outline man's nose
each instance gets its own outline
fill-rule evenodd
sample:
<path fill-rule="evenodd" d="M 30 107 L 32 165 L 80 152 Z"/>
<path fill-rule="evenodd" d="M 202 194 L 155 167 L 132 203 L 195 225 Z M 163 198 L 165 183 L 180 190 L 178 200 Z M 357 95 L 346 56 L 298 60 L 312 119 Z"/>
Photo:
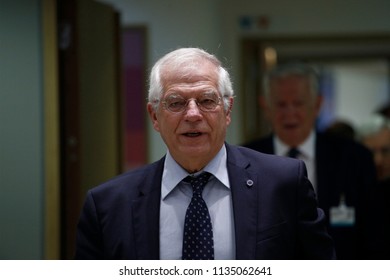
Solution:
<path fill-rule="evenodd" d="M 296 106 L 290 105 L 286 105 L 282 110 L 283 113 L 287 115 L 291 115 L 295 114 L 296 110 L 297 111 L 295 107 Z"/>
<path fill-rule="evenodd" d="M 375 150 L 373 151 L 374 157 L 374 161 L 375 161 L 377 165 L 381 165 L 383 161 L 383 156 L 380 150 Z"/>
<path fill-rule="evenodd" d="M 196 115 L 194 116 L 200 115 L 200 109 L 197 104 L 196 101 L 197 100 L 191 99 L 190 101 L 189 99 L 186 110 L 186 115 L 191 116 Z"/>

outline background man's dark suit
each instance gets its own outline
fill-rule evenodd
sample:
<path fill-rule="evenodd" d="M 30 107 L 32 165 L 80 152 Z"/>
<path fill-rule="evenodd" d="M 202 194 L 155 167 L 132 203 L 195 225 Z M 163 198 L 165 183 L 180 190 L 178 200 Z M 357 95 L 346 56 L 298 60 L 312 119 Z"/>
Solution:
<path fill-rule="evenodd" d="M 227 165 L 233 200 L 236 244 L 236 259 L 325 259 L 334 258 L 333 242 L 324 229 L 325 219 L 323 212 L 317 208 L 315 196 L 311 185 L 305 176 L 306 172 L 305 165 L 297 160 L 258 153 L 245 148 L 227 145 Z M 88 194 L 78 227 L 76 258 L 81 259 L 159 259 L 159 215 L 161 184 L 164 159 L 140 169 L 126 173 L 91 190 Z"/>
<path fill-rule="evenodd" d="M 376 198 L 375 166 L 373 165 L 370 152 L 361 145 L 355 142 L 324 134 L 317 133 L 315 146 L 317 178 L 316 184 L 319 207 L 323 209 L 327 217 L 328 231 L 335 241 L 336 253 L 338 259 L 359 259 L 382 258 L 383 238 L 382 216 L 383 212 Z M 329 225 L 329 211 L 331 207 L 337 207 L 340 202 L 340 195 L 344 193 L 347 205 L 355 208 L 356 214 L 356 221 L 354 226 L 350 227 L 336 227 Z M 274 154 L 273 136 L 271 135 L 262 139 L 246 144 L 246 147 L 269 154 Z"/>

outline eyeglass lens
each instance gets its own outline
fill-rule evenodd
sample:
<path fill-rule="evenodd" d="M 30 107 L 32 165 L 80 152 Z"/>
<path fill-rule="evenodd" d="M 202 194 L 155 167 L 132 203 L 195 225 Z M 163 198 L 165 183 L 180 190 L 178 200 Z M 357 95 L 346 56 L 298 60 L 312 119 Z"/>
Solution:
<path fill-rule="evenodd" d="M 164 103 L 166 109 L 172 112 L 180 112 L 184 111 L 187 107 L 189 102 L 192 100 L 194 100 L 199 108 L 203 111 L 210 111 L 215 109 L 219 104 L 219 97 L 215 94 L 204 94 L 196 98 L 192 98 L 186 99 L 183 97 L 179 95 L 172 95 L 167 97 L 163 102 L 163 105 Z"/>

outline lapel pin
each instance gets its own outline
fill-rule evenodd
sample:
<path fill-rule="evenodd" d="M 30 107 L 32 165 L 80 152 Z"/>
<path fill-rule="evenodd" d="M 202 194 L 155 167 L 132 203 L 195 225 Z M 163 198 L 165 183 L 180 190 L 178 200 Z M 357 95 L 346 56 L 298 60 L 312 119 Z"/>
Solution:
<path fill-rule="evenodd" d="M 248 179 L 246 182 L 247 187 L 252 187 L 254 183 L 252 180 Z"/>

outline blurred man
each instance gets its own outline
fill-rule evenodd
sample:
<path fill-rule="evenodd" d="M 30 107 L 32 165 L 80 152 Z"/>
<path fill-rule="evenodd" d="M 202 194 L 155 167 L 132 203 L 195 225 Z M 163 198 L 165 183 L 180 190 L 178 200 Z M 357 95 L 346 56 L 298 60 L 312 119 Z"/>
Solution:
<path fill-rule="evenodd" d="M 362 142 L 373 154 L 375 164 L 378 183 L 378 189 L 380 201 L 382 202 L 377 202 L 383 205 L 385 213 L 384 218 L 386 229 L 385 235 L 387 238 L 387 249 L 385 258 L 390 258 L 390 251 L 389 247 L 390 243 L 390 121 L 386 116 L 375 114 L 371 116 L 364 122 L 358 126 L 357 135 L 358 140 Z"/>
<path fill-rule="evenodd" d="M 314 186 L 319 200 L 319 205 L 326 213 L 329 231 L 335 242 L 337 259 L 361 259 L 376 258 L 380 255 L 383 230 L 376 231 L 378 214 L 375 210 L 375 195 L 372 191 L 375 185 L 375 168 L 369 151 L 361 145 L 353 141 L 339 137 L 317 133 L 314 126 L 322 104 L 322 97 L 319 93 L 317 73 L 309 66 L 302 64 L 294 65 L 286 65 L 276 68 L 265 76 L 264 83 L 264 94 L 261 98 L 260 103 L 273 129 L 273 133 L 267 137 L 245 144 L 248 148 L 267 153 L 295 157 L 305 162 L 308 169 L 308 175 Z"/>
<path fill-rule="evenodd" d="M 358 140 L 363 144 L 371 151 L 373 155 L 377 173 L 377 177 L 378 181 L 384 183 L 388 180 L 390 185 L 390 120 L 383 116 L 379 115 L 373 115 L 367 120 L 358 127 Z"/>

